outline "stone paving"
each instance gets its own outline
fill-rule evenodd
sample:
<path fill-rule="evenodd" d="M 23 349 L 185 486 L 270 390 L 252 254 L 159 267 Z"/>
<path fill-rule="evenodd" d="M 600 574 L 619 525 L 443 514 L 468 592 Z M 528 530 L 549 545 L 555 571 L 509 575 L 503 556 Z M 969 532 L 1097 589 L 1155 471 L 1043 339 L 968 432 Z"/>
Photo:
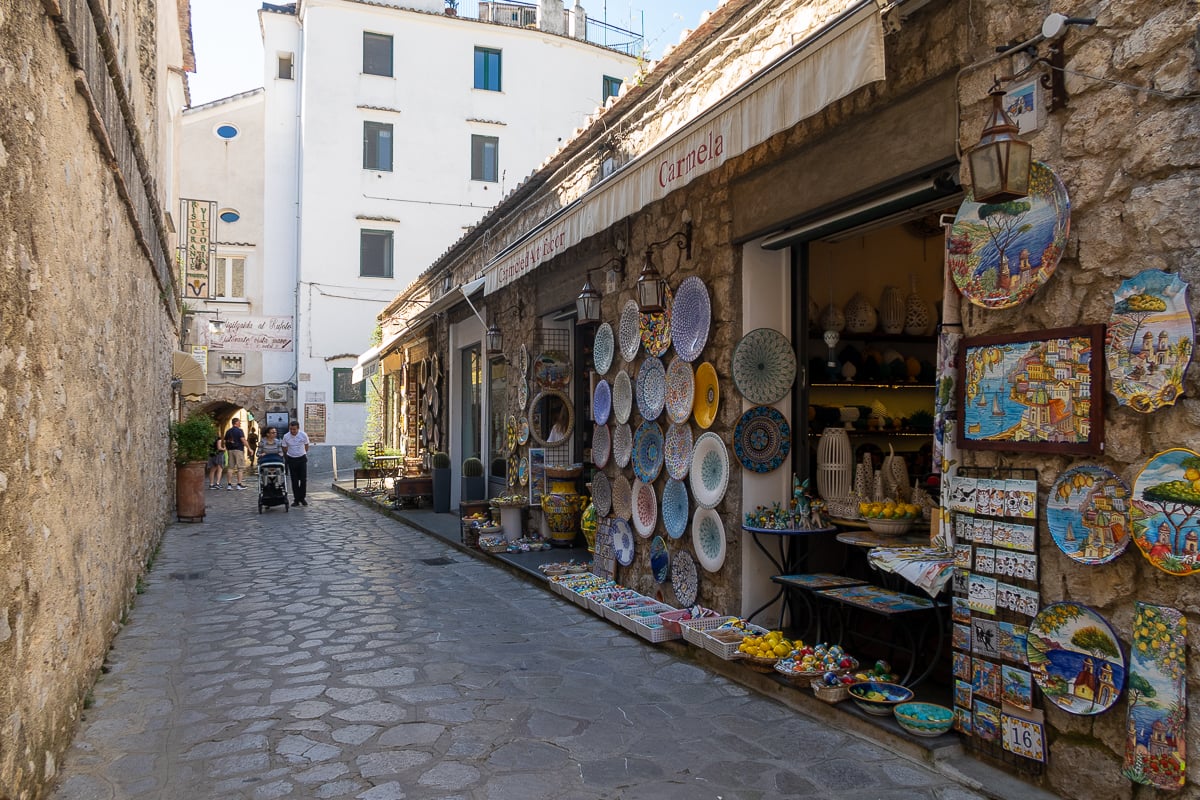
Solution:
<path fill-rule="evenodd" d="M 255 513 L 255 492 L 208 492 L 209 517 L 202 525 L 173 524 L 126 627 L 120 632 L 52 795 L 55 800 L 250 798 L 572 800 L 600 798 L 816 798 L 965 800 L 981 797 L 924 766 L 806 717 L 642 641 L 530 583 L 319 487 L 307 507 Z"/>

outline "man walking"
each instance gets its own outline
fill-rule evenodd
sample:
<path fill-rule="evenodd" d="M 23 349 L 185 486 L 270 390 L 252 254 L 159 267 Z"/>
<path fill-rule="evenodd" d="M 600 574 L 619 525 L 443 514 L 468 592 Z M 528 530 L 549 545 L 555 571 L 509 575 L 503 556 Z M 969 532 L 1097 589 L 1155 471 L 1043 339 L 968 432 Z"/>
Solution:
<path fill-rule="evenodd" d="M 308 505 L 306 498 L 307 472 L 307 455 L 310 445 L 310 441 L 306 434 L 300 430 L 299 422 L 294 420 L 289 423 L 289 431 L 282 438 L 288 470 L 290 475 L 293 494 L 293 506 Z"/>
<path fill-rule="evenodd" d="M 236 474 L 238 491 L 246 489 L 242 482 L 243 471 L 246 465 L 245 447 L 246 443 L 245 432 L 240 428 L 240 418 L 232 418 L 232 426 L 224 435 L 228 459 L 228 463 L 226 471 L 227 490 L 233 490 L 232 478 Z"/>

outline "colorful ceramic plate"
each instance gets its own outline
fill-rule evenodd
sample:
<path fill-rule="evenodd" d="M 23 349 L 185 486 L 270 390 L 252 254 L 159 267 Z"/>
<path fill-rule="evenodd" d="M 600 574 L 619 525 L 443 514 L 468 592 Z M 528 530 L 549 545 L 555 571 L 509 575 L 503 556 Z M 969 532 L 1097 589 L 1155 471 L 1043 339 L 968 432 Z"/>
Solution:
<path fill-rule="evenodd" d="M 520 459 L 515 452 L 508 457 L 507 471 L 508 483 L 509 487 L 516 487 L 519 483 L 519 469 Z"/>
<path fill-rule="evenodd" d="M 612 486 L 606 474 L 602 472 L 595 472 L 592 481 L 592 500 L 597 512 L 600 517 L 608 516 L 612 508 Z"/>
<path fill-rule="evenodd" d="M 518 411 L 524 411 L 528 405 L 529 395 L 528 382 L 523 378 L 518 378 L 517 397 Z"/>
<path fill-rule="evenodd" d="M 571 364 L 569 356 L 561 351 L 547 351 L 538 355 L 533 365 L 534 378 L 542 390 L 552 389 L 565 390 L 569 384 L 571 372 Z"/>
<path fill-rule="evenodd" d="M 1145 465 L 1135 480 L 1133 492 L 1133 538 L 1145 557 L 1157 568 L 1172 575 L 1183 576 L 1200 572 L 1200 561 L 1195 548 L 1200 535 L 1200 515 L 1196 515 L 1197 495 L 1200 490 L 1200 453 L 1188 449 L 1174 448 L 1157 454 Z"/>
<path fill-rule="evenodd" d="M 652 573 L 656 582 L 663 583 L 669 579 L 670 560 L 665 541 L 661 536 L 654 536 L 650 544 L 650 564 Z"/>
<path fill-rule="evenodd" d="M 701 567 L 710 572 L 717 572 L 723 564 L 726 556 L 726 540 L 724 526 L 719 514 L 713 508 L 699 508 L 695 513 L 692 525 L 692 543 Z"/>
<path fill-rule="evenodd" d="M 732 360 L 732 375 L 736 388 L 747 400 L 758 405 L 767 405 L 777 402 L 790 391 L 795 381 L 797 365 L 794 351 L 786 337 L 780 332 L 770 328 L 759 328 L 747 333 L 735 348 Z"/>
<path fill-rule="evenodd" d="M 698 358 L 706 343 L 711 321 L 711 307 L 708 291 L 702 279 L 696 276 L 689 276 L 680 283 L 674 298 L 671 309 L 672 339 L 677 353 L 684 362 L 691 362 Z"/>
<path fill-rule="evenodd" d="M 607 425 L 596 425 L 593 432 L 592 443 L 592 462 L 597 468 L 602 469 L 606 466 L 611 456 L 611 435 L 610 430 Z"/>
<path fill-rule="evenodd" d="M 632 362 L 636 357 L 641 344 L 640 329 L 640 313 L 637 301 L 630 299 L 623 307 L 620 316 L 618 326 L 618 337 L 621 356 L 625 362 Z"/>
<path fill-rule="evenodd" d="M 1188 285 L 1178 275 L 1157 270 L 1145 270 L 1122 284 L 1114 294 L 1114 308 L 1109 322 L 1105 351 L 1110 390 L 1120 403 L 1146 414 L 1162 407 L 1173 405 L 1183 392 L 1183 377 L 1191 360 L 1195 331 L 1187 297 Z"/>
<path fill-rule="evenodd" d="M 530 365 L 530 360 L 527 345 L 523 343 L 520 348 L 518 366 L 521 378 L 525 378 L 528 376 Z"/>
<path fill-rule="evenodd" d="M 511 451 L 516 445 L 518 441 L 518 423 L 515 415 L 509 415 L 506 422 L 506 440 L 508 448 Z"/>
<path fill-rule="evenodd" d="M 1035 160 L 1031 173 L 1030 194 L 1027 198 L 1006 203 L 978 204 L 968 195 L 961 205 L 946 240 L 946 263 L 956 287 L 972 303 L 983 308 L 1000 309 L 1018 305 L 1033 295 L 1053 274 L 1066 245 L 1070 224 L 1070 202 L 1064 185 L 1049 167 Z"/>
<path fill-rule="evenodd" d="M 529 478 L 529 462 L 527 456 L 522 456 L 519 461 L 518 472 L 519 482 L 521 486 L 527 486 Z"/>
<path fill-rule="evenodd" d="M 623 566 L 628 566 L 633 563 L 635 552 L 635 538 L 628 522 L 624 519 L 619 518 L 612 521 L 613 544 L 615 557 L 618 563 Z"/>
<path fill-rule="evenodd" d="M 666 387 L 665 382 L 665 370 L 660 359 L 653 357 L 648 357 L 641 363 L 636 383 L 636 398 L 639 411 L 643 419 L 649 421 L 656 420 L 661 414 L 664 408 Z"/>
<path fill-rule="evenodd" d="M 625 370 L 620 370 L 614 379 L 612 387 L 612 396 L 613 414 L 616 422 L 620 424 L 628 424 L 633 404 L 633 389 L 631 380 Z"/>
<path fill-rule="evenodd" d="M 633 498 L 633 525 L 639 536 L 643 538 L 649 538 L 653 533 L 657 523 L 658 501 L 652 484 L 639 480 L 635 480 L 632 490 Z"/>
<path fill-rule="evenodd" d="M 618 468 L 624 469 L 629 464 L 632 453 L 633 436 L 630 426 L 626 424 L 615 426 L 613 432 L 612 459 Z"/>
<path fill-rule="evenodd" d="M 665 409 L 670 421 L 674 423 L 683 423 L 688 420 L 692 412 L 694 397 L 694 381 L 692 369 L 689 363 L 677 357 L 666 371 L 666 386 Z"/>
<path fill-rule="evenodd" d="M 672 539 L 680 539 L 687 529 L 690 511 L 686 484 L 679 480 L 668 479 L 663 490 L 661 514 L 664 527 Z"/>
<path fill-rule="evenodd" d="M 1050 492 L 1050 497 L 1046 507 L 1047 523 L 1054 541 L 1067 556 L 1083 564 L 1094 565 L 1106 563 L 1120 556 L 1129 544 L 1131 489 L 1119 476 L 1103 467 L 1094 465 L 1079 465 L 1062 472 Z"/>
<path fill-rule="evenodd" d="M 632 512 L 632 490 L 628 478 L 623 474 L 617 476 L 612 482 L 612 515 L 624 520 L 629 520 Z"/>
<path fill-rule="evenodd" d="M 611 412 L 611 389 L 607 380 L 601 379 L 596 384 L 593 395 L 592 402 L 593 419 L 599 425 L 603 425 L 607 423 Z"/>
<path fill-rule="evenodd" d="M 1125 682 L 1126 662 L 1117 635 L 1107 621 L 1091 608 L 1072 602 L 1063 602 L 1050 605 L 1040 610 L 1029 626 L 1026 647 L 1027 656 L 1034 680 L 1048 700 L 1069 713 L 1084 715 L 1095 715 L 1107 710 L 1117 701 Z"/>
<path fill-rule="evenodd" d="M 644 482 L 652 482 L 659 474 L 663 465 L 664 451 L 664 444 L 662 430 L 655 422 L 648 421 L 639 426 L 634 436 L 632 460 L 635 475 Z"/>
<path fill-rule="evenodd" d="M 598 325 L 593 344 L 593 361 L 597 372 L 601 375 L 606 375 L 611 368 L 614 354 L 614 336 L 612 328 L 608 322 Z"/>
<path fill-rule="evenodd" d="M 723 498 L 728 484 L 730 468 L 727 448 L 718 435 L 712 432 L 706 432 L 697 439 L 693 448 L 689 477 L 693 497 L 698 506 L 705 508 L 714 508 Z"/>
<path fill-rule="evenodd" d="M 530 437 L 530 430 L 528 418 L 523 416 L 519 421 L 518 425 L 517 442 L 522 445 L 527 444 Z"/>
<path fill-rule="evenodd" d="M 695 562 L 690 553 L 685 550 L 680 550 L 671 560 L 670 578 L 677 602 L 682 608 L 688 608 L 696 603 L 698 592 L 698 575 Z"/>
<path fill-rule="evenodd" d="M 671 290 L 667 286 L 663 303 L 664 311 L 648 314 L 640 314 L 640 334 L 643 347 L 651 356 L 660 357 L 665 354 L 670 347 L 672 339 L 671 328 L 671 309 L 673 301 Z"/>
<path fill-rule="evenodd" d="M 690 425 L 686 423 L 680 424 L 671 424 L 668 429 L 664 447 L 664 463 L 670 477 L 679 480 L 683 480 L 690 469 L 693 444 L 693 438 Z"/>
<path fill-rule="evenodd" d="M 693 412 L 694 419 L 701 429 L 708 429 L 715 420 L 719 404 L 719 389 L 717 377 L 715 370 L 709 362 L 704 362 L 695 370 Z"/>
<path fill-rule="evenodd" d="M 735 428 L 733 443 L 736 455 L 745 469 L 759 473 L 766 473 L 777 469 L 789 455 L 791 444 L 791 434 L 789 425 L 778 410 L 769 406 L 756 406 L 743 414 Z"/>

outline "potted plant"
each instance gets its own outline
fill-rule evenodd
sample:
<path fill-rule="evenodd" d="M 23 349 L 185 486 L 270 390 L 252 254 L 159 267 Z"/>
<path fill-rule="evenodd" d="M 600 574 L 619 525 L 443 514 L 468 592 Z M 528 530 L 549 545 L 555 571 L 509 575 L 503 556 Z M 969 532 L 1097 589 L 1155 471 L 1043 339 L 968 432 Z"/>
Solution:
<path fill-rule="evenodd" d="M 205 466 L 214 442 L 218 435 L 217 427 L 211 418 L 203 414 L 193 414 L 184 421 L 171 424 L 170 431 L 176 465 L 176 483 L 177 517 L 181 522 L 202 522 L 205 516 Z"/>
<path fill-rule="evenodd" d="M 354 485 L 356 489 L 359 480 L 370 480 L 382 477 L 382 470 L 372 466 L 373 460 L 370 449 L 365 445 L 360 445 L 355 449 L 353 457 L 357 465 L 354 471 Z"/>
<path fill-rule="evenodd" d="M 450 511 L 451 463 L 449 455 L 444 452 L 435 452 L 432 459 L 433 510 L 438 513 L 445 513 Z"/>
<path fill-rule="evenodd" d="M 468 458 L 462 464 L 461 498 L 462 502 L 478 501 L 486 499 L 486 480 L 483 465 L 479 458 Z"/>
<path fill-rule="evenodd" d="M 457 16 L 457 12 L 459 3 L 459 0 L 445 0 L 445 10 L 444 12 L 446 16 Z"/>

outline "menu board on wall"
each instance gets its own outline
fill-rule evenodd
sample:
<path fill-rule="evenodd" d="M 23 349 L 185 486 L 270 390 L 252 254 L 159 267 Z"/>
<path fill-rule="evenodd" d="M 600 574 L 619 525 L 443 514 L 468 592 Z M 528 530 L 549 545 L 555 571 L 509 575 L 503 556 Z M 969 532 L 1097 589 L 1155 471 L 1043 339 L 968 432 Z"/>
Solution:
<path fill-rule="evenodd" d="M 326 439 L 326 405 L 317 403 L 305 403 L 304 411 L 303 429 L 312 443 L 323 443 Z"/>

